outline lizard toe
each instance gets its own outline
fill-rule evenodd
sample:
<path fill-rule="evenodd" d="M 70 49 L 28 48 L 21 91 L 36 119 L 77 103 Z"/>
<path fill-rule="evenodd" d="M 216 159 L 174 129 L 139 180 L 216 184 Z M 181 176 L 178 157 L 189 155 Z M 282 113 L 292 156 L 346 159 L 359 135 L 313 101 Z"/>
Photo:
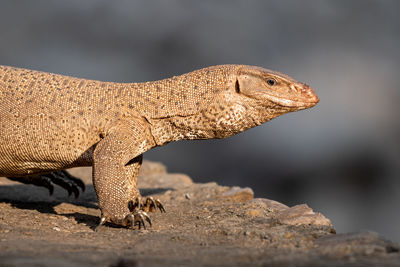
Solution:
<path fill-rule="evenodd" d="M 42 175 L 42 177 L 46 177 L 50 179 L 51 182 L 55 184 L 60 186 L 66 190 L 67 190 L 69 196 L 73 193 L 76 199 L 77 198 L 79 197 L 79 188 L 81 188 L 82 192 L 85 190 L 85 186 L 83 182 L 78 178 L 75 177 L 71 175 L 66 171 L 65 170 L 61 170 L 61 171 L 52 172 L 48 174 Z"/>
<path fill-rule="evenodd" d="M 82 180 L 70 174 L 65 170 L 61 170 L 60 173 L 63 176 L 67 179 L 68 179 L 74 183 L 76 183 L 74 184 L 81 188 L 82 192 L 86 191 L 85 190 L 85 185 Z"/>
<path fill-rule="evenodd" d="M 151 227 L 152 225 L 151 219 L 146 212 L 151 212 L 156 211 L 157 207 L 161 212 L 165 212 L 165 208 L 161 203 L 159 199 L 155 199 L 152 197 L 147 197 L 143 202 L 141 197 L 136 197 L 134 201 L 128 201 L 128 207 L 131 213 L 126 216 L 123 221 L 123 224 L 127 226 L 138 226 L 139 230 L 143 226 L 144 229 L 146 229 L 146 221 Z"/>
<path fill-rule="evenodd" d="M 128 227 L 133 227 L 137 226 L 139 230 L 140 230 L 142 226 L 145 230 L 147 229 L 146 225 L 146 221 L 150 226 L 152 225 L 151 220 L 147 213 L 146 212 L 141 210 L 137 210 L 127 215 L 126 216 L 123 221 L 123 224 Z"/>
<path fill-rule="evenodd" d="M 152 197 L 148 197 L 146 200 L 146 207 L 150 207 L 148 208 L 150 212 L 155 212 L 157 209 L 158 208 L 162 214 L 162 212 L 166 212 L 164 207 L 160 200 L 159 199 L 155 199 Z"/>
<path fill-rule="evenodd" d="M 136 201 L 142 203 L 137 207 L 142 210 L 146 212 L 154 212 L 158 209 L 157 208 L 161 211 L 159 212 L 165 212 L 165 209 L 163 205 L 159 199 L 155 199 L 152 197 L 147 197 L 144 201 L 140 201 L 140 199 L 139 199 Z"/>

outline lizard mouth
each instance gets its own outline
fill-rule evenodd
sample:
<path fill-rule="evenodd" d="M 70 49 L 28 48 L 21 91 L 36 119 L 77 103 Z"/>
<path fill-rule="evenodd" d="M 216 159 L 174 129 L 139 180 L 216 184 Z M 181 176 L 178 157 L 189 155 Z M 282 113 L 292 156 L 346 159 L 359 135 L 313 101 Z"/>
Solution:
<path fill-rule="evenodd" d="M 281 106 L 287 107 L 308 108 L 315 106 L 319 101 L 319 99 L 314 93 L 313 97 L 292 99 L 284 98 L 280 97 L 282 96 L 277 96 L 270 94 L 265 94 L 268 99 L 272 102 Z"/>
<path fill-rule="evenodd" d="M 280 92 L 273 92 L 275 91 L 265 92 L 266 98 L 275 103 L 282 106 L 292 108 L 300 108 L 298 109 L 309 108 L 315 106 L 319 102 L 319 98 L 311 87 L 306 84 L 300 83 L 296 84 L 290 84 L 290 93 L 288 96 L 287 91 L 284 95 Z"/>

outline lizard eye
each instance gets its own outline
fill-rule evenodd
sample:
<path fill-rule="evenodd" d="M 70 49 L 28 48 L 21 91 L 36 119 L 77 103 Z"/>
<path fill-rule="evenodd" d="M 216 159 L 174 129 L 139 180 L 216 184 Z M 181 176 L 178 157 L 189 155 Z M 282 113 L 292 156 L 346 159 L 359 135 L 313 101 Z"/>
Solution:
<path fill-rule="evenodd" d="M 268 85 L 273 86 L 277 83 L 276 82 L 274 79 L 268 79 L 267 82 Z"/>

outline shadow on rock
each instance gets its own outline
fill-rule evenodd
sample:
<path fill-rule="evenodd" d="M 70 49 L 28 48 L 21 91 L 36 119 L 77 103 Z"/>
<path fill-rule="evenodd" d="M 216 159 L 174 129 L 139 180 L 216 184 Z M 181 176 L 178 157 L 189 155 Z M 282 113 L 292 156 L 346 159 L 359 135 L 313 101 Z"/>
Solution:
<path fill-rule="evenodd" d="M 99 222 L 100 221 L 98 216 L 91 215 L 87 214 L 79 213 L 80 212 L 76 212 L 72 213 L 59 214 L 70 218 L 74 218 L 77 223 L 85 225 L 89 227 L 93 230 L 98 226 Z"/>
<path fill-rule="evenodd" d="M 140 190 L 140 193 L 143 197 L 156 194 L 161 194 L 166 192 L 167 191 L 172 190 L 170 191 L 175 191 L 175 189 L 173 188 L 146 188 L 142 189 L 138 189 Z"/>
<path fill-rule="evenodd" d="M 47 213 L 58 214 L 53 208 L 63 203 L 67 203 L 86 208 L 98 209 L 98 206 L 93 203 L 98 201 L 94 192 L 93 186 L 89 185 L 85 193 L 78 199 L 73 199 L 64 195 L 66 193 L 61 189 L 57 190 L 51 197 L 45 189 L 24 185 L 5 185 L 0 187 L 0 193 L 1 197 L 0 202 L 10 204 L 14 207 L 21 209 L 25 209 L 36 210 L 42 213 Z"/>
<path fill-rule="evenodd" d="M 29 203 L 23 202 L 16 200 L 4 199 L 0 199 L 0 202 L 9 204 L 13 207 L 20 209 L 23 209 L 36 210 L 41 213 L 57 214 L 57 213 L 54 209 L 54 207 L 60 204 L 62 202 L 50 202 L 52 203 L 46 202 L 31 202 Z"/>

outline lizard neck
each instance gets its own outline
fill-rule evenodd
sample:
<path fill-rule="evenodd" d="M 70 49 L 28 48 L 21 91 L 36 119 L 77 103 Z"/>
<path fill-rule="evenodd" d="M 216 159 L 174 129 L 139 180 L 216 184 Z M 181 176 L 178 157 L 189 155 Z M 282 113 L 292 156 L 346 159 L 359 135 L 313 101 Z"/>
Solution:
<path fill-rule="evenodd" d="M 214 138 L 213 130 L 206 127 L 190 127 L 189 123 L 193 123 L 195 119 L 201 125 L 201 112 L 209 106 L 215 99 L 218 94 L 226 89 L 228 83 L 237 65 L 222 65 L 201 69 L 185 74 L 157 81 L 138 83 L 133 83 L 119 84 L 114 92 L 115 96 L 121 103 L 118 108 L 117 112 L 124 112 L 126 117 L 139 115 L 148 121 L 152 133 L 158 145 L 182 139 L 197 139 Z"/>
<path fill-rule="evenodd" d="M 181 75 L 157 81 L 138 83 L 133 83 L 121 84 L 122 91 L 119 97 L 128 111 L 131 110 L 138 113 L 147 119 L 152 119 L 167 118 L 177 116 L 188 116 L 199 112 L 202 108 L 210 103 L 218 92 L 225 89 L 226 84 L 226 80 L 233 69 L 238 68 L 238 65 L 224 65 L 205 68 Z"/>
<path fill-rule="evenodd" d="M 231 136 L 262 124 L 282 114 L 290 111 L 274 104 L 260 106 L 248 105 L 248 103 L 235 99 L 235 101 L 225 101 L 228 99 L 218 99 L 218 98 L 206 108 L 195 114 L 187 116 L 174 116 L 166 118 L 154 119 L 149 120 L 151 126 L 151 130 L 157 145 L 163 145 L 169 142 L 185 139 L 189 140 L 200 139 L 225 138 Z"/>

